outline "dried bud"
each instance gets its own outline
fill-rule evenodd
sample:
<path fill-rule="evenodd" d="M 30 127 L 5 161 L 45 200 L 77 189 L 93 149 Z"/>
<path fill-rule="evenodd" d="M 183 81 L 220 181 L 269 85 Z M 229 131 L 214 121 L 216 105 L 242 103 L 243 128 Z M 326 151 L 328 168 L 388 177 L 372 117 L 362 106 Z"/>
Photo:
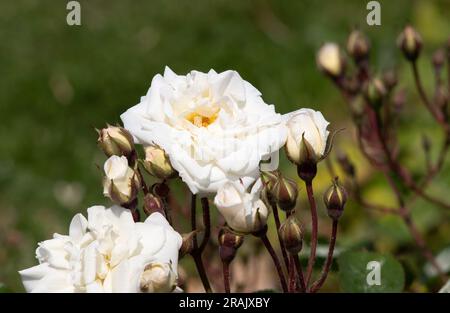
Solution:
<path fill-rule="evenodd" d="M 387 89 L 387 90 L 391 90 L 397 85 L 398 81 L 398 79 L 396 71 L 392 70 L 387 70 L 389 71 L 385 71 L 383 74 L 382 80 Z"/>
<path fill-rule="evenodd" d="M 333 184 L 324 194 L 324 202 L 327 209 L 328 215 L 334 220 L 339 219 L 343 212 L 345 204 L 347 200 L 347 193 L 345 189 L 338 182 L 338 178 L 336 177 L 333 182 Z"/>
<path fill-rule="evenodd" d="M 378 78 L 374 78 L 365 85 L 364 90 L 364 95 L 366 99 L 373 108 L 376 109 L 380 108 L 383 102 L 383 100 L 387 94 L 387 91 L 385 86 L 382 80 Z"/>
<path fill-rule="evenodd" d="M 122 205 L 132 202 L 136 197 L 141 185 L 140 177 L 133 168 L 129 167 L 127 158 L 124 156 L 118 157 L 120 156 L 113 155 L 105 162 L 104 167 L 105 175 L 103 183 L 104 191 L 104 195 L 110 198 L 115 202 Z"/>
<path fill-rule="evenodd" d="M 367 38 L 361 31 L 357 30 L 353 30 L 350 34 L 348 38 L 347 45 L 347 49 L 348 53 L 352 56 L 357 63 L 368 58 L 369 53 L 370 49 L 370 43 Z"/>
<path fill-rule="evenodd" d="M 218 239 L 219 245 L 219 253 L 222 261 L 230 263 L 235 257 L 237 251 L 242 244 L 245 237 L 234 232 L 227 228 L 222 228 L 219 233 Z"/>
<path fill-rule="evenodd" d="M 288 252 L 292 254 L 297 254 L 301 251 L 303 242 L 303 237 L 302 228 L 300 223 L 296 217 L 292 214 L 282 223 L 279 229 L 279 233 L 280 237 L 284 244 Z"/>
<path fill-rule="evenodd" d="M 298 193 L 297 183 L 291 179 L 280 176 L 273 187 L 273 192 L 274 198 L 280 208 L 284 211 L 290 211 L 295 207 Z"/>
<path fill-rule="evenodd" d="M 142 161 L 142 163 L 147 172 L 151 175 L 161 179 L 168 179 L 173 178 L 177 176 L 177 172 L 173 168 L 171 164 L 169 159 L 164 150 L 154 145 L 149 146 L 145 147 L 145 160 Z"/>
<path fill-rule="evenodd" d="M 164 206 L 163 202 L 160 197 L 157 196 L 151 193 L 149 193 L 145 195 L 144 200 L 144 207 L 143 209 L 146 215 L 149 216 L 153 213 L 155 212 L 159 212 L 163 214 L 164 210 Z"/>
<path fill-rule="evenodd" d="M 185 234 L 182 234 L 182 244 L 179 251 L 179 258 L 192 253 L 193 252 L 195 247 L 194 244 L 195 235 L 199 232 L 195 230 Z"/>
<path fill-rule="evenodd" d="M 419 55 L 421 51 L 422 45 L 422 40 L 420 34 L 412 27 L 408 25 L 404 29 L 402 33 L 399 36 L 397 40 L 397 44 L 404 54 L 406 58 L 410 61 L 415 61 Z"/>
<path fill-rule="evenodd" d="M 444 49 L 438 49 L 433 55 L 432 61 L 434 66 L 436 70 L 440 70 L 445 63 L 446 58 L 446 54 Z"/>
<path fill-rule="evenodd" d="M 167 263 L 151 263 L 146 266 L 141 276 L 140 283 L 140 289 L 142 292 L 153 293 L 165 293 L 172 292 L 176 288 L 177 284 L 177 278 L 175 273 L 172 269 L 171 265 Z"/>
<path fill-rule="evenodd" d="M 345 71 L 345 60 L 342 55 L 340 49 L 338 45 L 334 43 L 325 43 L 319 50 L 316 57 L 316 61 L 318 66 L 321 71 L 333 78 L 337 78 L 342 76 Z"/>
<path fill-rule="evenodd" d="M 98 144 L 106 155 L 109 157 L 114 155 L 121 156 L 126 156 L 128 159 L 134 155 L 135 151 L 132 135 L 125 129 L 121 127 L 107 125 L 107 127 L 97 131 L 99 135 L 98 140 Z"/>

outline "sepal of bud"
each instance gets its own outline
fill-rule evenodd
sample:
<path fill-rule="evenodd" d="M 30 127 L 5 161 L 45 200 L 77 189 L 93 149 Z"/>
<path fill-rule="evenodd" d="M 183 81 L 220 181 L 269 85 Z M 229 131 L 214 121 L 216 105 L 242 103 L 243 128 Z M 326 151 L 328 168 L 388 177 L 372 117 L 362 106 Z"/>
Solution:
<path fill-rule="evenodd" d="M 284 211 L 291 211 L 295 207 L 298 194 L 298 189 L 297 184 L 294 180 L 280 176 L 276 182 L 273 188 L 273 192 L 274 198 L 280 208 Z"/>
<path fill-rule="evenodd" d="M 359 30 L 355 29 L 350 34 L 347 41 L 347 51 L 353 58 L 357 63 L 368 58 L 370 49 L 370 43 L 365 35 Z"/>
<path fill-rule="evenodd" d="M 108 157 L 115 155 L 120 156 L 125 156 L 129 159 L 135 155 L 135 149 L 132 135 L 125 129 L 121 127 L 115 126 L 107 125 L 107 127 L 97 131 L 99 135 L 97 142 L 100 147 L 103 151 Z"/>
<path fill-rule="evenodd" d="M 345 72 L 345 60 L 342 54 L 338 45 L 334 43 L 326 43 L 321 46 L 317 54 L 316 59 L 317 64 L 319 69 L 326 74 L 335 79 L 341 77 Z"/>
<path fill-rule="evenodd" d="M 410 61 L 415 61 L 420 54 L 422 47 L 422 39 L 420 35 L 413 27 L 408 25 L 404 29 L 397 39 L 397 44 L 404 54 L 406 58 Z"/>
<path fill-rule="evenodd" d="M 182 244 L 179 251 L 179 258 L 192 253 L 195 249 L 194 240 L 199 231 L 195 230 L 185 234 L 180 235 L 182 236 Z"/>
<path fill-rule="evenodd" d="M 324 202 L 327 209 L 327 212 L 330 218 L 334 220 L 338 220 L 341 216 L 344 210 L 345 204 L 347 200 L 347 193 L 343 186 L 338 183 L 338 178 L 336 177 L 333 182 L 332 186 L 324 193 Z"/>
<path fill-rule="evenodd" d="M 222 228 L 219 233 L 218 237 L 219 247 L 219 254 L 222 261 L 227 263 L 231 262 L 234 258 L 238 249 L 242 244 L 244 240 L 244 236 L 236 233 L 231 230 L 227 228 Z"/>
<path fill-rule="evenodd" d="M 281 239 L 283 242 L 285 247 L 289 253 L 293 254 L 297 254 L 301 251 L 303 243 L 303 235 L 301 223 L 299 221 L 292 213 L 281 225 L 278 231 Z"/>
<path fill-rule="evenodd" d="M 142 160 L 141 162 L 148 173 L 153 176 L 162 179 L 168 179 L 176 177 L 178 175 L 172 166 L 168 157 L 164 150 L 159 147 L 155 145 L 152 145 L 145 147 L 145 160 Z"/>
<path fill-rule="evenodd" d="M 106 176 L 103 183 L 105 196 L 107 196 L 113 201 L 123 206 L 124 206 L 134 201 L 136 198 L 141 186 L 141 182 L 140 177 L 135 171 L 130 168 L 127 170 L 133 172 L 128 176 L 124 176 L 126 177 L 117 180 Z"/>

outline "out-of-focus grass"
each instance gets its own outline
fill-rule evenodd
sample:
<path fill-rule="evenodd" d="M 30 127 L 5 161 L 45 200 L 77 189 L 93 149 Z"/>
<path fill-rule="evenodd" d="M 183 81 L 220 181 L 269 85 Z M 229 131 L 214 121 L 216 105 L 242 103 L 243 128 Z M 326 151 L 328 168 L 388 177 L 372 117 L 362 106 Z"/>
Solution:
<path fill-rule="evenodd" d="M 343 42 L 352 26 L 359 25 L 371 37 L 373 45 L 372 62 L 382 68 L 399 65 L 401 76 L 411 85 L 410 75 L 395 46 L 396 35 L 407 22 L 415 23 L 424 36 L 426 54 L 449 36 L 449 3 L 444 1 L 381 1 L 383 26 L 371 27 L 366 26 L 366 1 L 197 1 L 81 1 L 83 26 L 71 27 L 66 25 L 66 1 L 17 0 L 0 2 L 0 290 L 23 291 L 17 271 L 35 264 L 34 251 L 37 242 L 50 237 L 53 232 L 65 233 L 71 217 L 93 204 L 109 203 L 102 196 L 100 182 L 103 157 L 96 147 L 94 127 L 101 127 L 106 122 L 119 122 L 119 115 L 145 94 L 153 75 L 162 72 L 166 64 L 179 74 L 195 69 L 204 71 L 234 69 L 259 89 L 267 102 L 276 104 L 278 111 L 284 113 L 300 107 L 310 107 L 322 110 L 335 129 L 345 126 L 350 128 L 336 142 L 361 161 L 350 139 L 351 132 L 345 107 L 338 93 L 316 69 L 314 55 L 321 43 L 328 40 Z M 343 220 L 339 243 L 348 246 L 368 241 L 379 249 L 391 250 L 408 237 L 397 219 L 375 217 L 376 224 L 358 207 L 350 205 Z M 422 130 L 433 135 L 438 132 L 420 106 L 414 92 L 409 96 L 401 141 L 413 155 L 408 164 L 420 172 L 424 159 L 417 154 Z M 429 205 L 418 203 L 417 216 L 431 211 L 420 225 L 424 230 L 433 228 L 431 247 L 438 250 L 448 244 L 448 219 L 442 219 L 442 213 Z M 382 181 L 376 180 L 365 188 L 367 196 L 381 202 L 392 200 Z M 445 194 L 449 187 L 449 167 L 432 188 L 433 192 Z M 432 77 L 426 61 L 422 61 L 427 87 L 432 86 Z M 318 195 L 329 180 L 324 170 L 319 179 Z M 370 174 L 366 166 L 358 173 L 366 179 Z M 281 165 L 294 176 L 294 170 L 285 162 Z M 329 289 L 338 291 L 338 286 L 332 280 Z"/>

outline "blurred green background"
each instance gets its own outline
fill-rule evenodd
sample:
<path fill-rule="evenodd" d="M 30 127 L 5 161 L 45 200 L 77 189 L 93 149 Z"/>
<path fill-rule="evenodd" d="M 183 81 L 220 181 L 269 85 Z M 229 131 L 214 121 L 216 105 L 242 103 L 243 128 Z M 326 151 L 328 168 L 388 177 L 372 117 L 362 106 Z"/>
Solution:
<path fill-rule="evenodd" d="M 338 92 L 316 69 L 315 52 L 324 41 L 336 41 L 343 45 L 351 28 L 357 24 L 370 37 L 372 44 L 371 62 L 380 69 L 396 67 L 399 71 L 402 86 L 412 87 L 411 73 L 395 45 L 396 37 L 406 23 L 411 23 L 420 31 L 425 42 L 424 55 L 420 62 L 426 86 L 430 92 L 434 82 L 428 59 L 432 52 L 446 41 L 450 33 L 450 1 L 380 1 L 382 25 L 370 27 L 366 25 L 366 1 L 337 0 L 333 1 L 232 1 L 228 0 L 202 1 L 80 1 L 82 25 L 70 27 L 66 23 L 66 1 L 38 0 L 0 1 L 0 291 L 23 291 L 17 270 L 37 264 L 34 255 L 37 242 L 48 238 L 55 232 L 66 233 L 71 217 L 91 205 L 110 203 L 102 195 L 101 180 L 104 155 L 97 149 L 95 127 L 119 122 L 119 115 L 139 101 L 139 97 L 145 94 L 154 75 L 162 72 L 167 64 L 180 75 L 194 69 L 203 71 L 234 69 L 261 91 L 266 102 L 275 104 L 279 112 L 285 113 L 302 106 L 322 110 L 334 129 L 348 128 L 338 139 L 335 145 L 351 154 L 358 166 L 358 178 L 363 182 L 365 196 L 379 203 L 395 203 L 383 180 L 371 171 L 358 153 L 352 140 L 352 128 L 345 105 Z M 412 249 L 409 236 L 401 222 L 394 216 L 370 215 L 351 202 L 347 209 L 338 241 L 340 247 L 362 247 L 372 251 L 391 252 L 407 267 L 407 290 L 426 291 L 427 279 L 424 275 L 422 258 Z M 422 133 L 430 134 L 437 150 L 440 136 L 439 130 L 417 100 L 417 93 L 411 87 L 399 131 L 405 163 L 416 173 L 423 173 L 424 159 L 419 152 Z M 450 245 L 449 213 L 419 200 L 414 207 L 415 217 L 435 254 Z M 450 169 L 448 164 L 431 188 L 430 192 L 447 196 L 450 185 Z M 319 196 L 330 181 L 323 164 L 316 184 Z M 330 223 L 321 209 L 322 234 L 325 244 Z M 332 275 L 324 290 L 340 291 L 336 275 Z M 282 166 L 291 178 L 296 175 L 285 161 Z"/>

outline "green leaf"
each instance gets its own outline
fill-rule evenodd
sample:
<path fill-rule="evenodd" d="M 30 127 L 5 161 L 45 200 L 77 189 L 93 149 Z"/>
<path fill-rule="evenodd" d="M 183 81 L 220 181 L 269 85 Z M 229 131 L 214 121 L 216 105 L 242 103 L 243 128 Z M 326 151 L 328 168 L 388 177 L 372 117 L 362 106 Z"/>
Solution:
<path fill-rule="evenodd" d="M 399 262 L 391 255 L 368 252 L 359 252 L 347 251 L 338 257 L 339 275 L 339 279 L 341 287 L 344 292 L 362 292 L 366 293 L 389 292 L 400 292 L 404 289 L 405 277 L 403 268 Z"/>

